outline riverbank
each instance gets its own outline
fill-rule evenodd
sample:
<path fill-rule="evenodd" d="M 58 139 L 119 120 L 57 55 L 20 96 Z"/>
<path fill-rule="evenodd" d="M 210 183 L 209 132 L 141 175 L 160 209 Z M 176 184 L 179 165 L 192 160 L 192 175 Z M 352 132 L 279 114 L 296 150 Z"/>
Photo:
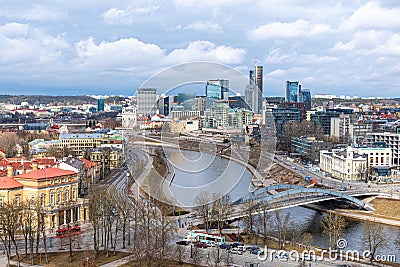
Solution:
<path fill-rule="evenodd" d="M 308 204 L 303 206 L 317 211 L 336 214 L 344 217 L 360 221 L 366 221 L 379 223 L 392 226 L 399 227 L 400 227 L 400 218 L 393 218 L 383 217 L 380 215 L 375 213 L 376 211 L 373 212 L 369 211 L 357 211 L 346 209 L 327 209 L 323 207 L 313 204 Z M 400 201 L 396 200 L 397 201 L 398 201 L 400 205 Z"/>

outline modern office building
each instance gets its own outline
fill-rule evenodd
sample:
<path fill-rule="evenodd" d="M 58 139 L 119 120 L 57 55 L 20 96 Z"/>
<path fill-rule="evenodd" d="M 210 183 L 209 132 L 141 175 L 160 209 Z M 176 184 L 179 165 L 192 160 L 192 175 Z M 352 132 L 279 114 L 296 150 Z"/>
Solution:
<path fill-rule="evenodd" d="M 205 117 L 204 126 L 207 128 L 211 128 L 228 127 L 228 119 L 229 107 L 227 103 L 221 102 L 214 102 L 213 104 L 212 102 L 210 109 L 205 111 Z"/>
<path fill-rule="evenodd" d="M 100 112 L 104 111 L 105 107 L 105 100 L 103 99 L 98 99 L 97 102 L 97 111 Z"/>
<path fill-rule="evenodd" d="M 229 96 L 229 80 L 220 79 L 217 79 L 213 80 L 208 80 L 206 84 L 206 97 L 218 100 L 223 100 L 227 101 Z"/>
<path fill-rule="evenodd" d="M 249 73 L 249 84 L 246 86 L 245 91 L 245 100 L 251 108 L 254 113 L 258 114 L 262 111 L 263 93 L 263 66 L 260 66 L 256 64 L 254 68 L 254 70 L 250 70 Z"/>
<path fill-rule="evenodd" d="M 299 100 L 299 96 L 301 93 L 301 86 L 299 82 L 300 81 L 287 81 L 286 84 L 286 88 L 285 101 L 288 102 L 300 102 Z"/>
<path fill-rule="evenodd" d="M 320 127 L 324 135 L 329 136 L 331 132 L 331 119 L 340 117 L 341 114 L 352 114 L 354 110 L 348 109 L 326 109 L 326 111 L 324 112 L 315 112 L 314 114 L 310 114 L 310 120 L 316 125 Z"/>
<path fill-rule="evenodd" d="M 386 147 L 390 148 L 392 152 L 392 165 L 397 167 L 400 166 L 400 133 L 384 132 L 381 133 L 375 132 L 372 133 L 367 133 L 366 138 L 366 144 L 370 146 L 372 146 L 378 142 L 387 144 L 386 145 Z"/>
<path fill-rule="evenodd" d="M 309 89 L 301 89 L 300 94 L 300 98 L 298 102 L 301 102 L 306 103 L 306 108 L 307 110 L 311 110 L 312 105 L 312 101 L 311 92 Z"/>
<path fill-rule="evenodd" d="M 300 156 L 302 159 L 314 164 L 319 162 L 320 156 L 320 151 L 322 150 L 326 150 L 330 151 L 332 148 L 332 143 L 319 140 L 318 139 L 317 141 L 315 137 L 292 137 L 291 142 L 291 146 L 292 154 L 296 156 Z"/>
<path fill-rule="evenodd" d="M 266 113 L 272 113 L 276 129 L 276 132 L 278 137 L 282 137 L 283 135 L 283 125 L 288 122 L 300 122 L 301 120 L 301 112 L 299 109 L 293 108 L 287 108 L 289 109 L 281 108 L 275 108 L 270 110 L 266 110 Z"/>
<path fill-rule="evenodd" d="M 137 91 L 137 114 L 143 116 L 152 116 L 156 114 L 157 110 L 157 89 L 153 88 L 139 88 Z"/>

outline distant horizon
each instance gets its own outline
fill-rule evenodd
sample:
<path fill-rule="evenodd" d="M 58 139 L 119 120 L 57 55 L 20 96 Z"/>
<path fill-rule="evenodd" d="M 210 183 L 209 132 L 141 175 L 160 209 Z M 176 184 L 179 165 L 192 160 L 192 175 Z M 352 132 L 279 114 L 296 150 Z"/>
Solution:
<path fill-rule="evenodd" d="M 84 96 L 90 97 L 99 96 L 108 96 L 106 97 L 119 96 L 124 97 L 126 98 L 132 96 L 136 96 L 136 89 L 134 94 L 127 95 L 114 93 L 106 94 L 99 93 L 95 94 L 59 94 L 37 93 L 29 93 L 31 92 L 25 93 L 9 94 L 0 92 L 0 95 L 9 96 L 48 96 L 57 97 Z M 399 99 L 400 97 L 400 96 L 389 97 L 377 96 L 357 96 L 356 100 L 357 99 L 367 99 L 371 98 L 386 99 Z M 312 92 L 312 98 L 315 98 L 315 95 L 334 95 L 336 94 L 324 93 L 319 93 L 313 94 Z M 338 98 L 342 97 L 340 96 L 351 97 L 351 99 L 343 99 L 345 100 L 349 100 L 353 99 L 354 95 L 336 95 L 337 99 Z M 285 97 L 285 95 L 262 95 L 265 97 Z M 203 96 L 200 94 L 196 94 L 196 96 Z M 162 95 L 160 94 L 157 92 L 158 95 Z M 324 99 L 322 98 L 316 98 L 319 99 Z M 243 96 L 244 98 L 244 95 L 240 95 Z"/>

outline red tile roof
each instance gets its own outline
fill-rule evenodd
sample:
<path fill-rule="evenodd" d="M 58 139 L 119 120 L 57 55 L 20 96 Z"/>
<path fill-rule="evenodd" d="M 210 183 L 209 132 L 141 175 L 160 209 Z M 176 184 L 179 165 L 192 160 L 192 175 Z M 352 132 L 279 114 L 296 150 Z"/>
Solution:
<path fill-rule="evenodd" d="M 85 158 L 84 159 L 83 157 L 79 159 L 84 162 L 85 165 L 84 166 L 85 169 L 88 169 L 97 165 L 97 163 L 95 162 L 90 161 Z"/>
<path fill-rule="evenodd" d="M 11 177 L 0 177 L 0 190 L 14 189 L 15 188 L 23 187 L 23 185 L 19 182 L 13 179 L 15 178 Z"/>
<path fill-rule="evenodd" d="M 3 170 L 7 168 L 7 166 L 11 164 L 13 166 L 14 170 L 23 170 L 23 169 L 27 170 L 31 170 L 32 168 L 32 162 L 36 162 L 39 166 L 50 167 L 54 166 L 56 163 L 56 159 L 54 158 L 37 158 L 34 160 L 30 161 L 26 160 L 22 160 L 21 158 L 5 158 L 0 160 L 0 166 Z"/>
<path fill-rule="evenodd" d="M 73 175 L 77 173 L 69 170 L 65 170 L 57 168 L 46 168 L 44 169 L 40 169 L 23 174 L 21 174 L 14 177 L 16 178 L 29 179 L 38 180 L 42 179 L 51 178 L 69 175 Z"/>

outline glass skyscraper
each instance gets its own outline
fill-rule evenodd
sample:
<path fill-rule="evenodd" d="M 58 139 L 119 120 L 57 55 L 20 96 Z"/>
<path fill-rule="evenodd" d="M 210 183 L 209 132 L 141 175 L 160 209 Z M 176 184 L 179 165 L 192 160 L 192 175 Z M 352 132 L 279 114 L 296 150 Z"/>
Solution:
<path fill-rule="evenodd" d="M 301 86 L 298 81 L 293 82 L 291 81 L 287 81 L 286 84 L 286 92 L 285 101 L 288 102 L 303 102 L 299 100 L 301 93 Z"/>

